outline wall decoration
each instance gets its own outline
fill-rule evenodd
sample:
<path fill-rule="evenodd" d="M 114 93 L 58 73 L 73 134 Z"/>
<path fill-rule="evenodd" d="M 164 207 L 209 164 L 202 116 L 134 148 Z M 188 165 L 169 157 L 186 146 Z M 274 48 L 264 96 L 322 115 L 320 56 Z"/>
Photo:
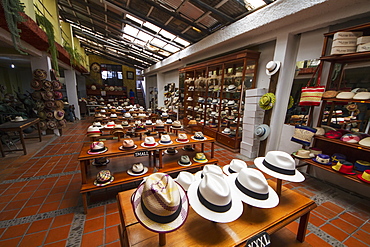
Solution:
<path fill-rule="evenodd" d="M 127 79 L 132 80 L 134 79 L 134 72 L 130 71 L 127 71 Z"/>

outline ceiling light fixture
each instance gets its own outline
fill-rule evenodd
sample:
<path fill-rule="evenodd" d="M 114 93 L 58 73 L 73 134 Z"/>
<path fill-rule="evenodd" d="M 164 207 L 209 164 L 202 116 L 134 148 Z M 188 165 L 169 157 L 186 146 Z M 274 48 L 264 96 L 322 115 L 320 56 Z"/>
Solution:
<path fill-rule="evenodd" d="M 15 65 L 13 63 L 9 66 L 13 69 L 15 68 Z"/>

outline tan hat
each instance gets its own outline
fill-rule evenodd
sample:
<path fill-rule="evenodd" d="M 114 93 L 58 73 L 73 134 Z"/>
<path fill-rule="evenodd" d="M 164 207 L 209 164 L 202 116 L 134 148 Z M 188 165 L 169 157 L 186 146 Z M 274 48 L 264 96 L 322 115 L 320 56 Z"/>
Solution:
<path fill-rule="evenodd" d="M 360 100 L 369 100 L 370 98 L 370 92 L 358 92 L 360 93 L 356 93 L 353 98 L 353 99 Z"/>
<path fill-rule="evenodd" d="M 370 147 L 370 137 L 367 137 L 365 138 L 361 140 L 360 140 L 359 144 L 361 145 Z"/>
<path fill-rule="evenodd" d="M 338 91 L 330 90 L 329 91 L 325 91 L 322 96 L 322 98 L 333 98 L 337 96 L 339 92 Z"/>
<path fill-rule="evenodd" d="M 352 92 L 340 92 L 336 97 L 336 98 L 341 99 L 351 99 L 353 98 L 355 94 Z"/>

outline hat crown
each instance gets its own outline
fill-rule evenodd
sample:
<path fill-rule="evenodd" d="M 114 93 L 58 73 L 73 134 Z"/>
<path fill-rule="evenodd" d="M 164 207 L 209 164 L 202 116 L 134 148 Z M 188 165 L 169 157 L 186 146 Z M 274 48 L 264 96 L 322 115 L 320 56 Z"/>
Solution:
<path fill-rule="evenodd" d="M 143 171 L 144 168 L 142 163 L 137 163 L 133 165 L 132 170 L 134 172 L 139 172 Z"/>
<path fill-rule="evenodd" d="M 181 202 L 180 193 L 177 185 L 169 175 L 162 173 L 156 173 L 149 176 L 145 181 L 142 195 L 141 199 L 146 208 L 152 213 L 156 215 L 163 216 L 168 216 L 173 214 L 178 208 Z"/>
<path fill-rule="evenodd" d="M 266 64 L 266 68 L 268 71 L 272 71 L 276 68 L 277 64 L 275 61 L 271 61 Z"/>
<path fill-rule="evenodd" d="M 281 151 L 270 151 L 266 154 L 265 159 L 265 161 L 269 163 L 269 164 L 282 169 L 289 170 L 294 170 L 295 168 L 295 164 L 294 160 L 288 153 Z"/>
<path fill-rule="evenodd" d="M 187 135 L 183 133 L 179 133 L 178 135 L 178 139 L 187 139 Z"/>
<path fill-rule="evenodd" d="M 252 168 L 243 168 L 239 173 L 237 177 L 238 182 L 245 188 L 253 192 L 255 192 L 261 194 L 267 194 L 268 192 L 268 185 L 267 181 L 264 176 L 259 170 Z"/>
<path fill-rule="evenodd" d="M 218 176 L 223 177 L 223 173 L 221 168 L 219 166 L 215 165 L 205 165 L 202 171 L 203 174 L 211 173 Z"/>
<path fill-rule="evenodd" d="M 100 129 L 98 127 L 91 125 L 93 126 L 89 126 L 87 131 L 89 132 L 93 132 L 98 131 L 100 132 Z"/>
<path fill-rule="evenodd" d="M 170 136 L 166 134 L 165 134 L 161 136 L 161 140 L 164 141 L 169 141 L 170 140 Z"/>
<path fill-rule="evenodd" d="M 95 149 L 100 149 L 104 148 L 104 142 L 93 142 L 90 147 L 92 148 L 90 149 L 97 150 Z"/>
<path fill-rule="evenodd" d="M 221 177 L 210 173 L 206 173 L 201 181 L 199 185 L 199 191 L 205 200 L 215 205 L 219 206 L 223 206 L 229 204 L 231 201 L 231 194 L 230 189 L 226 181 Z"/>
<path fill-rule="evenodd" d="M 237 159 L 232 159 L 232 161 L 230 163 L 230 170 L 231 168 L 234 172 L 238 172 L 240 171 L 244 168 L 247 167 L 246 161 L 245 163 L 244 161 Z"/>
<path fill-rule="evenodd" d="M 131 139 L 127 139 L 129 140 L 123 140 L 123 146 L 133 146 L 134 145 L 134 141 Z"/>
<path fill-rule="evenodd" d="M 195 179 L 194 175 L 189 172 L 183 171 L 181 171 L 177 177 L 175 181 L 181 185 L 186 191 L 188 188 Z"/>
<path fill-rule="evenodd" d="M 150 144 L 154 143 L 155 141 L 154 137 L 149 136 L 145 138 L 145 143 Z"/>
<path fill-rule="evenodd" d="M 108 170 L 101 170 L 97 175 L 97 179 L 99 182 L 103 182 L 108 181 L 111 177 L 112 176 L 110 171 Z"/>

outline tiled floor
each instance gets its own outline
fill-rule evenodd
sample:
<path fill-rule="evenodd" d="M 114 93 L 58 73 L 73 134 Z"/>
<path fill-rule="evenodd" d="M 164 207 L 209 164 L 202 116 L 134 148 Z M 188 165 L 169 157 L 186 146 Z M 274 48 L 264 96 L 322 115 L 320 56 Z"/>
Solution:
<path fill-rule="evenodd" d="M 84 216 L 80 192 L 81 180 L 79 166 L 77 158 L 82 143 L 88 141 L 84 134 L 91 121 L 84 120 L 74 123 L 69 123 L 62 136 L 58 137 L 51 135 L 44 136 L 42 142 L 27 140 L 29 155 L 24 155 L 20 152 L 10 153 L 4 158 L 0 158 L 0 246 L 106 246 L 120 246 L 117 228 L 119 219 L 115 196 L 120 191 L 129 187 L 118 187 L 106 189 L 98 193 L 92 193 L 88 213 Z M 272 246 L 366 246 L 370 246 L 370 200 L 351 195 L 337 188 L 306 175 L 306 180 L 301 183 L 284 183 L 284 185 L 305 195 L 315 200 L 318 206 L 311 214 L 306 241 L 302 244 L 293 240 L 299 223 L 295 221 L 272 236 Z M 247 159 L 243 156 L 228 151 L 216 144 L 216 158 L 220 159 L 219 165 L 224 165 L 234 158 Z M 253 165 L 251 161 L 247 164 Z"/>

